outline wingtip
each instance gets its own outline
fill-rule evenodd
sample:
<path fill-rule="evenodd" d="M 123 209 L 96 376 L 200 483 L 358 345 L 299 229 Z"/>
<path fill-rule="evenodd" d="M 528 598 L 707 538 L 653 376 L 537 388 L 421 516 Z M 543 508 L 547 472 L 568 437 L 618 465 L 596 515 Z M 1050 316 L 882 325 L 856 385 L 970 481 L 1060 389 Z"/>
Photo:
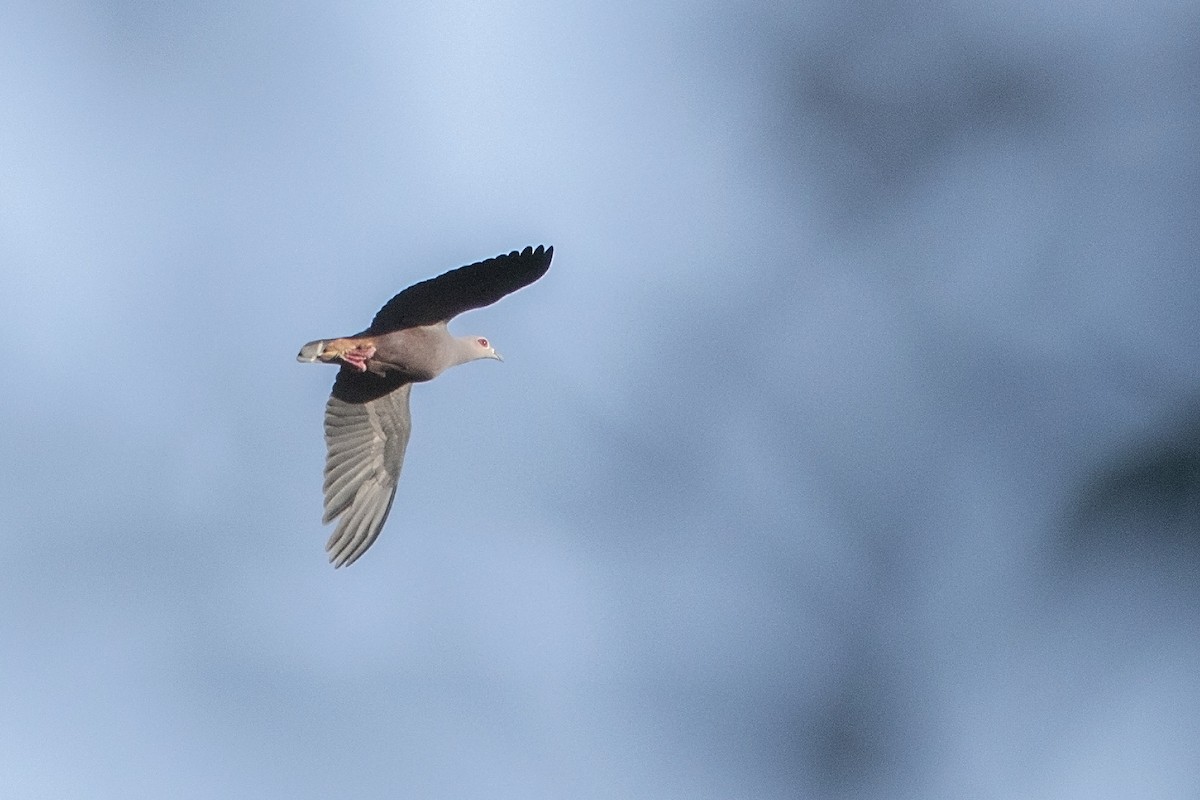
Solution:
<path fill-rule="evenodd" d="M 337 530 L 326 544 L 327 557 L 334 569 L 339 569 L 344 566 L 348 566 L 353 563 L 361 553 L 355 553 L 349 541 L 343 541 Z"/>
<path fill-rule="evenodd" d="M 547 269 L 553 256 L 554 251 L 554 247 L 540 244 L 536 246 L 527 246 L 521 251 L 513 251 L 509 256 L 538 262 Z"/>
<path fill-rule="evenodd" d="M 528 257 L 540 257 L 544 256 L 548 259 L 553 256 L 554 246 L 548 246 L 540 244 L 535 247 L 531 245 L 527 246 L 522 250 L 518 251 L 515 250 L 508 254 L 511 257 L 530 258 Z"/>

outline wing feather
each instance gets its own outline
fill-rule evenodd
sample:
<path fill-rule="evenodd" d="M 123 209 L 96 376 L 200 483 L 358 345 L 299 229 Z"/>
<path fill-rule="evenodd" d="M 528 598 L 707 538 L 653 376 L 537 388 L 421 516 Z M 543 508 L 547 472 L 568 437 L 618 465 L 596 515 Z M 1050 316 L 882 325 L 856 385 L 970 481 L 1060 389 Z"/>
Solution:
<path fill-rule="evenodd" d="M 327 448 L 324 488 L 324 522 L 338 520 L 326 546 L 330 560 L 338 567 L 350 564 L 365 552 L 377 538 L 390 510 L 411 430 L 409 403 L 411 384 L 395 379 L 344 370 L 339 374 L 326 408 L 325 429 Z"/>
<path fill-rule="evenodd" d="M 548 271 L 554 248 L 539 246 L 535 249 L 530 247 L 452 270 L 439 276 L 413 285 L 399 293 L 380 309 L 366 333 L 377 335 L 411 327 L 430 325 L 447 321 L 465 311 L 486 306 L 542 277 Z"/>

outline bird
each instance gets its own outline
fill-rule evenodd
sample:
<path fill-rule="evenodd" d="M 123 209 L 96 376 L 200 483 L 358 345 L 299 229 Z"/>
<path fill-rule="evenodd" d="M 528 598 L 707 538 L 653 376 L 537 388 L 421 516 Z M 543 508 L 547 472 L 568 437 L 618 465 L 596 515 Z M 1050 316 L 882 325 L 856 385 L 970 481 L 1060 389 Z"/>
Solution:
<path fill-rule="evenodd" d="M 398 293 L 381 308 L 365 331 L 351 336 L 307 342 L 296 355 L 299 362 L 335 364 L 339 367 L 325 411 L 324 428 L 327 452 L 324 474 L 324 523 L 338 522 L 326 545 L 327 556 L 336 569 L 353 563 L 376 541 L 391 509 L 411 430 L 409 401 L 412 384 L 431 380 L 450 367 L 480 359 L 503 360 L 486 336 L 455 336 L 448 331 L 447 322 L 466 311 L 487 306 L 541 278 L 549 268 L 554 248 L 538 245 L 467 265 L 415 284 Z"/>

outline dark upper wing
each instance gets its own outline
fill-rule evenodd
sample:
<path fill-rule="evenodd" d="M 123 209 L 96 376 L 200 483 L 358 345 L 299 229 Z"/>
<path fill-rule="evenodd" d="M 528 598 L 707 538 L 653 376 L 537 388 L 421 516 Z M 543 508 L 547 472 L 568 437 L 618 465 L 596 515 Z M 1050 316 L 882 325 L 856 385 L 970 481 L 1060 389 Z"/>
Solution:
<path fill-rule="evenodd" d="M 390 510 L 410 433 L 409 399 L 411 384 L 397 379 L 343 369 L 338 375 L 326 411 L 324 423 L 327 447 L 324 488 L 324 523 L 340 517 L 326 547 L 331 562 L 337 567 L 350 564 L 365 552 L 377 538 Z"/>
<path fill-rule="evenodd" d="M 535 249 L 530 247 L 456 269 L 409 287 L 394 297 L 377 313 L 367 333 L 380 334 L 414 326 L 429 325 L 448 320 L 465 311 L 490 305 L 506 295 L 535 281 L 548 271 L 554 248 L 539 246 Z"/>

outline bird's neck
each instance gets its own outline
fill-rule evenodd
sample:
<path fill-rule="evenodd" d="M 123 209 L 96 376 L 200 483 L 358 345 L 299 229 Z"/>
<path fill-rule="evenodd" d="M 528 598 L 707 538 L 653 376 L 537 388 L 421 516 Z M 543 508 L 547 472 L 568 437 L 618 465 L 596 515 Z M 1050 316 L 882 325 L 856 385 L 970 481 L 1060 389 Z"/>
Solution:
<path fill-rule="evenodd" d="M 462 364 L 484 357 L 476 344 L 477 337 L 472 335 L 465 336 L 457 336 L 453 338 L 452 353 L 451 363 L 447 366 L 454 366 Z"/>

